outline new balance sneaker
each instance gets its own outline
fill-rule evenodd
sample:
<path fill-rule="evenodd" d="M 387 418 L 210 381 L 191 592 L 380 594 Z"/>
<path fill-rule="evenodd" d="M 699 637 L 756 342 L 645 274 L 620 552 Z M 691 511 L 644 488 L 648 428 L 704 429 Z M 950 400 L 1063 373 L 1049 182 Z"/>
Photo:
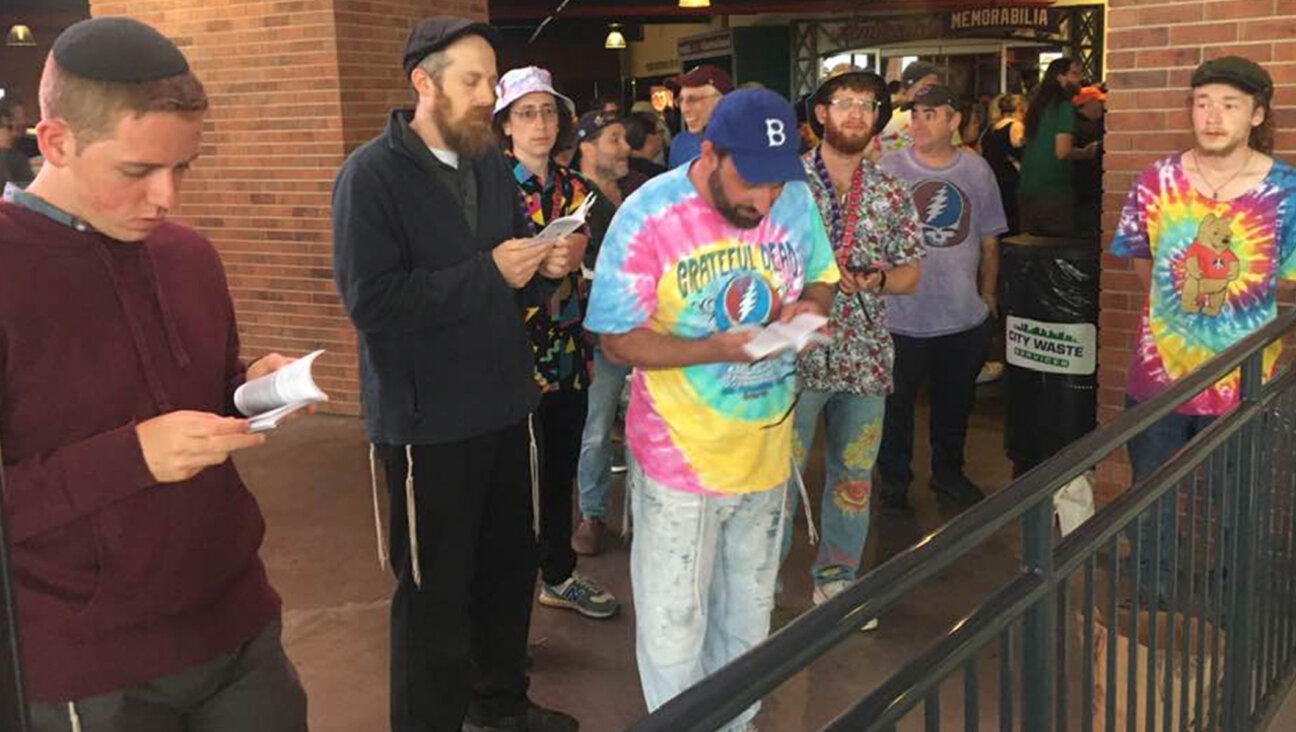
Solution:
<path fill-rule="evenodd" d="M 593 580 L 573 571 L 573 575 L 560 585 L 551 585 L 542 582 L 538 602 L 549 607 L 574 610 L 584 616 L 596 619 L 605 619 L 614 616 L 619 610 L 619 604 L 614 597 L 605 591 Z"/>
<path fill-rule="evenodd" d="M 821 585 L 815 584 L 812 595 L 812 601 L 815 606 L 821 605 L 842 592 L 850 583 L 846 580 L 834 580 Z M 878 618 L 873 618 L 860 627 L 860 630 L 865 632 L 877 630 L 879 626 Z"/>
<path fill-rule="evenodd" d="M 526 711 L 516 715 L 498 717 L 485 715 L 470 709 L 463 725 L 464 732 L 578 732 L 579 724 L 575 718 L 565 713 L 541 707 L 528 699 Z"/>

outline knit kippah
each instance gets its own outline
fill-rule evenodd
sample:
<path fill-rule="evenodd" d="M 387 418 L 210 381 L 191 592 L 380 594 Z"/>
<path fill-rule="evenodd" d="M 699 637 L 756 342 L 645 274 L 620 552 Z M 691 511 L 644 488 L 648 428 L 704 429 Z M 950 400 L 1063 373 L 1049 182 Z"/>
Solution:
<path fill-rule="evenodd" d="M 59 67 L 75 75 L 94 80 L 110 82 L 146 82 L 172 77 L 188 72 L 189 66 L 183 54 L 172 42 L 152 27 L 129 18 L 115 17 L 104 17 L 81 21 L 66 29 L 54 42 L 52 52 Z"/>

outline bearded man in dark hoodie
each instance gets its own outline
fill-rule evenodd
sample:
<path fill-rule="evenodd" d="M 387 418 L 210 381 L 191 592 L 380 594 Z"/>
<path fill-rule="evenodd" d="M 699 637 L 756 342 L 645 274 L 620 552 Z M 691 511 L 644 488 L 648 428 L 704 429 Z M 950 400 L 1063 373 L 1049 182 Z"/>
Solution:
<path fill-rule="evenodd" d="M 417 108 L 393 111 L 385 133 L 355 151 L 339 173 L 333 197 L 334 263 L 339 292 L 359 335 L 361 376 L 368 435 L 386 471 L 391 520 L 390 559 L 397 580 L 391 621 L 391 725 L 394 732 L 469 731 L 563 732 L 576 729 L 576 720 L 527 700 L 526 643 L 536 571 L 533 503 L 538 493 L 538 456 L 532 415 L 540 399 L 524 308 L 545 305 L 562 278 L 580 266 L 575 240 L 534 240 L 521 208 L 513 170 L 495 146 L 491 125 L 497 74 L 494 28 L 460 18 L 434 17 L 414 28 L 404 50 L 404 69 L 418 95 Z"/>
<path fill-rule="evenodd" d="M 231 299 L 217 252 L 200 234 L 164 219 L 176 203 L 181 180 L 198 153 L 208 98 L 177 47 L 149 26 L 123 18 L 99 18 L 75 24 L 56 39 L 42 74 L 37 138 L 46 164 L 26 192 L 9 185 L 0 204 L 0 439 L 4 447 L 4 510 L 8 515 L 26 685 L 35 731 L 179 732 L 189 730 L 300 732 L 306 730 L 306 699 L 280 641 L 280 604 L 257 554 L 265 526 L 257 505 L 228 459 L 233 451 L 262 444 L 265 436 L 249 434 L 247 420 L 234 418 L 233 391 L 247 379 L 269 374 L 290 361 L 276 353 L 244 369 Z"/>

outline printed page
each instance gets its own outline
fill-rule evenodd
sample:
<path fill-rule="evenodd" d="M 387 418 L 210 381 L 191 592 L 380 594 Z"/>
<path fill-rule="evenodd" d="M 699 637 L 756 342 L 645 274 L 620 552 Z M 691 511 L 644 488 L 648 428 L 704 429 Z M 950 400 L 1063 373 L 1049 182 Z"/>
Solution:
<path fill-rule="evenodd" d="M 327 401 L 328 397 L 315 383 L 310 372 L 314 360 L 325 351 L 318 350 L 273 373 L 246 383 L 237 389 L 234 397 L 235 405 L 242 414 L 249 417 L 262 417 L 271 411 L 298 404 L 303 406 Z"/>
<path fill-rule="evenodd" d="M 773 323 L 761 330 L 759 334 L 744 346 L 744 350 L 753 358 L 760 359 L 782 351 L 790 349 L 798 352 L 812 344 L 829 342 L 828 338 L 817 332 L 821 328 L 828 323 L 828 318 L 814 313 L 802 313 L 786 323 Z"/>
<path fill-rule="evenodd" d="M 553 220 L 540 232 L 534 237 L 534 241 L 538 244 L 560 239 L 576 232 L 585 225 L 587 215 L 596 197 L 592 193 L 582 203 L 575 212 L 566 216 Z"/>

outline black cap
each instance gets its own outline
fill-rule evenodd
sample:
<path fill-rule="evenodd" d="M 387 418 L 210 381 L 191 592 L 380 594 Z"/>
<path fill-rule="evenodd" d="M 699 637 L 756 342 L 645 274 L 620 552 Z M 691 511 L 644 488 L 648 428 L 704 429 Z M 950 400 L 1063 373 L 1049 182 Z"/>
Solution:
<path fill-rule="evenodd" d="M 434 16 L 423 21 L 412 29 L 405 43 L 403 55 L 403 65 L 406 75 L 410 74 L 427 56 L 446 47 L 463 36 L 473 34 L 481 36 L 497 49 L 501 43 L 497 29 L 487 23 L 476 21 L 454 16 Z"/>
<path fill-rule="evenodd" d="M 188 62 L 176 45 L 155 29 L 138 21 L 122 17 L 103 17 L 80 21 L 62 32 L 52 45 L 52 53 L 59 67 L 75 75 L 94 80 L 109 82 L 146 82 L 177 76 L 189 72 Z"/>
<path fill-rule="evenodd" d="M 609 112 L 595 111 L 587 112 L 580 117 L 575 127 L 574 133 L 577 144 L 597 135 L 603 129 L 614 124 L 623 124 L 623 120 L 617 113 Z"/>
<path fill-rule="evenodd" d="M 856 68 L 848 68 L 828 75 L 809 98 L 807 104 L 807 120 L 816 136 L 823 137 L 823 128 L 813 111 L 814 107 L 820 104 L 829 104 L 831 96 L 837 89 L 849 83 L 863 83 L 867 84 L 880 104 L 876 123 L 873 131 L 875 135 L 885 128 L 892 116 L 893 112 L 889 91 L 885 80 L 876 73 Z"/>
<path fill-rule="evenodd" d="M 1250 94 L 1271 94 L 1273 90 L 1273 82 L 1269 73 L 1253 61 L 1237 56 L 1228 56 L 1204 62 L 1194 72 L 1191 78 L 1191 87 L 1195 88 L 1212 83 L 1225 83 Z"/>
<path fill-rule="evenodd" d="M 901 77 L 901 82 L 905 88 L 909 88 L 927 76 L 934 75 L 940 76 L 941 72 L 941 68 L 929 63 L 916 61 L 908 65 L 903 71 Z"/>
<path fill-rule="evenodd" d="M 933 84 L 920 89 L 913 100 L 913 105 L 932 107 L 948 106 L 956 110 L 958 109 L 957 97 L 951 88 L 942 84 Z"/>

